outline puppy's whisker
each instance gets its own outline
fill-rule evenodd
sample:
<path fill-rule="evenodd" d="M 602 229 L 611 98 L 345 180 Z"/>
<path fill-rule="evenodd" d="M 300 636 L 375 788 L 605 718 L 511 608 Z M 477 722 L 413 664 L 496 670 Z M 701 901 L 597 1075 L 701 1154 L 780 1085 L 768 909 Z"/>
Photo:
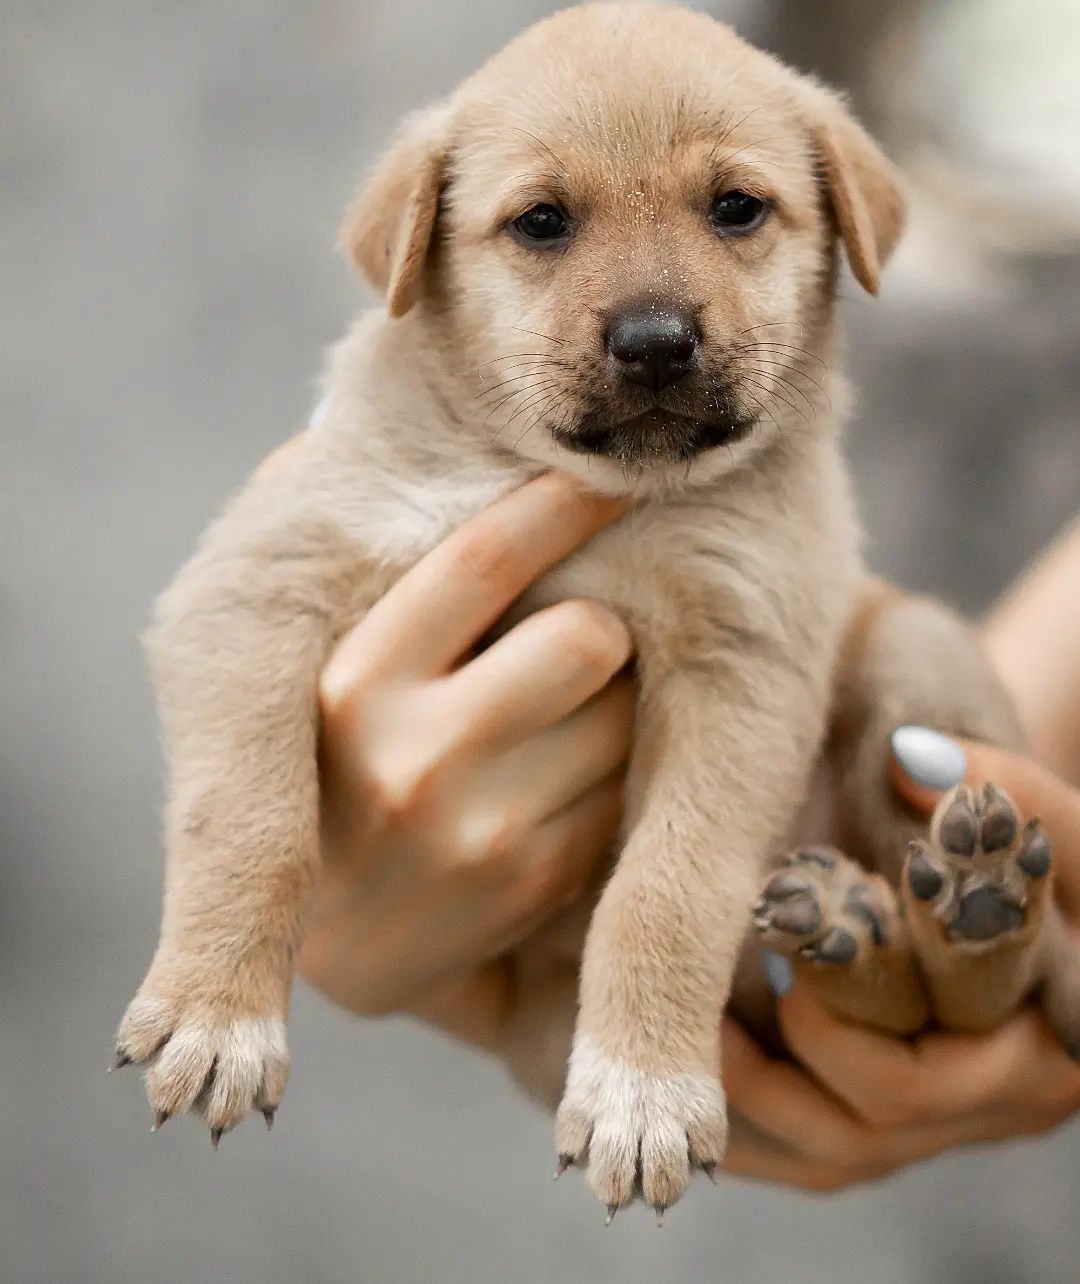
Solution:
<path fill-rule="evenodd" d="M 760 323 L 754 326 L 748 327 L 739 332 L 736 337 L 740 337 L 754 332 L 761 329 L 782 327 L 791 329 L 797 332 L 803 331 L 804 327 L 801 322 L 795 321 L 776 321 L 767 323 Z"/>
<path fill-rule="evenodd" d="M 522 381 L 527 381 L 549 376 L 552 372 L 551 368 L 546 366 L 530 366 L 522 371 L 512 373 L 498 383 L 488 386 L 476 395 L 474 399 L 479 401 L 503 388 Z"/>
<path fill-rule="evenodd" d="M 519 435 L 514 444 L 514 449 L 517 450 L 521 443 L 525 438 L 537 425 L 550 407 L 550 401 L 546 401 L 540 405 Z"/>
<path fill-rule="evenodd" d="M 769 384 L 787 389 L 793 396 L 801 398 L 808 408 L 812 418 L 816 419 L 818 408 L 817 404 L 809 397 L 805 391 L 793 383 L 785 376 L 777 373 L 773 370 L 769 371 L 754 367 L 751 373 Z"/>
<path fill-rule="evenodd" d="M 806 391 L 794 383 L 787 376 L 774 372 L 758 372 L 766 375 L 773 382 L 789 390 L 795 396 L 802 399 L 808 408 L 812 420 L 816 420 L 819 407 L 816 402 L 808 395 Z"/>
<path fill-rule="evenodd" d="M 499 406 L 494 407 L 485 418 L 484 424 L 485 428 L 492 415 L 499 407 L 516 396 L 524 396 L 547 391 L 555 386 L 555 381 L 551 381 L 542 385 L 532 385 L 509 394 L 500 401 Z M 520 406 L 517 410 L 510 414 L 500 429 L 500 432 L 510 425 L 525 406 Z"/>
<path fill-rule="evenodd" d="M 770 376 L 762 375 L 760 381 L 755 380 L 750 374 L 742 377 L 775 401 L 780 401 L 790 409 L 793 414 L 802 416 L 805 420 L 805 414 L 794 401 L 790 399 L 775 386 L 768 382 Z"/>
<path fill-rule="evenodd" d="M 823 392 L 824 388 L 820 381 L 801 364 L 781 353 L 767 351 L 765 352 L 749 352 L 732 354 L 731 361 L 734 368 L 742 368 L 743 363 L 755 364 L 783 370 L 789 375 L 797 375 Z M 826 371 L 817 371 L 824 379 Z"/>
<path fill-rule="evenodd" d="M 523 327 L 517 326 L 514 328 L 520 331 L 543 339 L 561 346 L 565 346 L 566 341 L 562 339 L 539 332 L 527 329 Z"/>
<path fill-rule="evenodd" d="M 790 360 L 781 358 L 778 354 L 737 354 L 741 357 L 745 356 L 756 365 L 785 371 L 788 376 L 796 376 L 808 382 L 826 397 L 828 395 L 822 384 L 799 365 L 793 364 Z"/>
<path fill-rule="evenodd" d="M 492 407 L 488 411 L 483 422 L 482 426 L 485 430 L 493 415 L 497 413 L 500 408 L 513 398 L 517 396 L 521 396 L 535 390 L 535 385 L 528 385 L 521 388 L 517 388 L 506 394 Z"/>
<path fill-rule="evenodd" d="M 742 394 L 753 410 L 757 419 L 763 415 L 768 413 L 773 422 L 777 427 L 775 418 L 761 400 L 754 397 L 743 389 Z"/>
<path fill-rule="evenodd" d="M 546 353 L 522 352 L 513 352 L 493 358 L 479 364 L 476 368 L 481 369 L 488 365 L 503 361 L 522 357 L 545 356 L 550 355 Z"/>
<path fill-rule="evenodd" d="M 538 375 L 523 384 L 515 380 L 515 386 L 508 392 L 503 394 L 498 401 L 487 409 L 487 417 L 489 418 L 514 397 L 521 396 L 536 390 L 541 386 L 541 381 L 547 377 Z"/>
<path fill-rule="evenodd" d="M 779 392 L 779 390 L 764 383 L 757 381 L 750 376 L 744 374 L 743 381 L 759 391 L 767 401 L 779 402 L 787 406 L 791 413 L 801 420 L 806 427 L 810 426 L 805 414 L 795 403 Z M 779 429 L 779 422 L 772 415 L 773 420 Z"/>
<path fill-rule="evenodd" d="M 508 427 L 521 415 L 533 407 L 543 402 L 545 398 L 557 394 L 552 390 L 558 387 L 556 381 L 552 381 L 538 389 L 530 389 L 533 395 L 524 403 L 509 417 L 504 426 Z"/>
<path fill-rule="evenodd" d="M 488 378 L 505 379 L 521 371 L 530 371 L 552 367 L 561 367 L 565 364 L 549 354 L 527 354 L 523 353 L 504 356 L 477 367 L 474 372 L 478 378 L 483 390 L 488 386 Z M 500 369 L 488 371 L 485 367 L 492 367 L 499 363 Z"/>
<path fill-rule="evenodd" d="M 800 358 L 806 361 L 817 365 L 823 369 L 827 369 L 827 363 L 817 355 L 803 348 L 776 340 L 758 340 L 748 343 L 735 345 L 732 351 L 751 351 L 760 350 L 799 354 Z"/>

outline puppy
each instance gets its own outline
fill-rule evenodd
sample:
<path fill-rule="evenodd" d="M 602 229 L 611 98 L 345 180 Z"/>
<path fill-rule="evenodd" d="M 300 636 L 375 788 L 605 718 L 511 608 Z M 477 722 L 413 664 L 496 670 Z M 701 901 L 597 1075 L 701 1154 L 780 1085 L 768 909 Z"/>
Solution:
<path fill-rule="evenodd" d="M 845 392 L 836 368 L 835 302 L 839 249 L 870 294 L 901 231 L 904 204 L 894 171 L 839 99 L 698 13 L 648 3 L 592 4 L 560 13 L 523 34 L 443 102 L 410 120 L 347 216 L 342 241 L 386 306 L 364 315 L 329 358 L 324 404 L 304 446 L 237 496 L 160 601 L 148 639 L 170 765 L 167 874 L 160 947 L 119 1029 L 118 1061 L 144 1063 L 157 1121 L 196 1107 L 217 1139 L 255 1107 L 271 1118 L 287 1079 L 285 1021 L 305 896 L 317 868 L 316 684 L 329 650 L 407 568 L 482 505 L 555 465 L 604 493 L 634 496 L 631 511 L 534 587 L 514 617 L 571 598 L 597 599 L 617 611 L 634 633 L 641 693 L 621 847 L 582 936 L 572 916 L 521 948 L 520 967 L 553 981 L 505 1030 L 505 1058 L 537 1095 L 551 1095 L 552 1062 L 535 1051 L 541 1038 L 565 1068 L 566 960 L 580 964 L 579 1003 L 556 1134 L 561 1164 L 587 1164 L 591 1188 L 611 1211 L 640 1193 L 659 1209 L 679 1198 L 694 1167 L 710 1170 L 723 1159 L 726 1125 L 715 1035 L 762 878 L 781 856 L 816 763 L 834 769 L 852 833 L 893 878 L 909 823 L 884 794 L 886 733 L 899 721 L 919 721 L 1015 744 L 1014 719 L 962 626 L 938 608 L 868 583 L 838 433 Z M 888 883 L 849 896 L 864 874 L 820 852 L 779 874 L 755 910 L 773 945 L 789 941 L 871 1020 L 879 954 L 903 953 Z M 1008 831 L 997 798 L 959 800 L 963 818 L 942 817 L 910 883 L 918 904 L 961 919 L 967 859 L 1000 902 L 1004 858 L 1014 902 L 1037 875 L 1039 840 Z M 1071 1032 L 1076 1009 L 1043 947 L 1055 911 L 1044 894 L 1024 926 L 1022 985 L 1015 955 L 1004 971 L 1011 1005 L 1045 978 L 1059 1026 Z M 971 963 L 928 913 L 956 993 Z M 742 966 L 739 1002 L 762 1020 L 752 966 Z M 499 574 L 482 548 L 473 550 L 479 574 Z"/>

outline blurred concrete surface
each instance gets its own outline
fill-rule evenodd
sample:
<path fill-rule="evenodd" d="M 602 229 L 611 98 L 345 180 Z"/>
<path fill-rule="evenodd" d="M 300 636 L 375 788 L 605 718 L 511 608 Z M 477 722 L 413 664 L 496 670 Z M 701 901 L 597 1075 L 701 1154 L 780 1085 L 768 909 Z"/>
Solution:
<path fill-rule="evenodd" d="M 358 303 L 359 289 L 332 251 L 336 217 L 361 169 L 403 111 L 437 95 L 514 31 L 552 6 L 520 0 L 341 3 L 10 0 L 0 15 L 0 244 L 5 304 L 0 322 L 0 1118 L 0 1279 L 15 1284 L 366 1281 L 376 1284 L 581 1281 L 795 1284 L 857 1279 L 873 1284 L 1064 1284 L 1078 1278 L 1080 1162 L 1075 1126 L 1045 1140 L 954 1155 L 872 1188 L 822 1201 L 725 1179 L 718 1190 L 697 1187 L 659 1233 L 647 1217 L 623 1216 L 606 1234 L 576 1180 L 549 1183 L 550 1130 L 481 1059 L 406 1021 L 355 1023 L 303 991 L 294 1006 L 294 1079 L 273 1136 L 249 1124 L 212 1155 L 204 1132 L 180 1120 L 154 1138 L 136 1078 L 105 1075 L 111 1031 L 153 948 L 161 877 L 157 816 L 161 791 L 150 700 L 136 640 L 147 606 L 225 495 L 307 415 L 320 352 Z M 980 609 L 1079 503 L 1076 257 L 1002 268 L 991 286 L 941 295 L 901 280 L 876 304 L 846 289 L 860 404 L 850 439 L 875 565 L 906 583 L 943 592 L 968 610 Z"/>

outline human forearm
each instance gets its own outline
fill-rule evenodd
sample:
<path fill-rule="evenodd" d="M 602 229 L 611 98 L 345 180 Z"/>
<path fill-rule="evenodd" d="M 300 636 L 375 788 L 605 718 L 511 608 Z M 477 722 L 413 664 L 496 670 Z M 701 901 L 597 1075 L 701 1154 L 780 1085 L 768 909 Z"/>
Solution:
<path fill-rule="evenodd" d="M 1013 586 L 988 615 L 984 628 L 984 641 L 991 658 L 1015 700 L 1036 757 L 1070 781 L 1080 780 L 1080 617 L 1080 518 L 1073 522 Z"/>

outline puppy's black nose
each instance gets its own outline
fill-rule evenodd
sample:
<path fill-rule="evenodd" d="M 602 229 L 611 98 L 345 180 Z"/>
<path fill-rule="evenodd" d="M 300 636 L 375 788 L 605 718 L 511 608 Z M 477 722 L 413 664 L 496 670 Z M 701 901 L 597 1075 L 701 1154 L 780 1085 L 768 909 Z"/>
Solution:
<path fill-rule="evenodd" d="M 698 344 L 698 332 L 692 319 L 683 312 L 648 309 L 622 313 L 611 320 L 606 336 L 606 346 L 626 379 L 657 392 L 673 384 L 690 372 Z"/>

